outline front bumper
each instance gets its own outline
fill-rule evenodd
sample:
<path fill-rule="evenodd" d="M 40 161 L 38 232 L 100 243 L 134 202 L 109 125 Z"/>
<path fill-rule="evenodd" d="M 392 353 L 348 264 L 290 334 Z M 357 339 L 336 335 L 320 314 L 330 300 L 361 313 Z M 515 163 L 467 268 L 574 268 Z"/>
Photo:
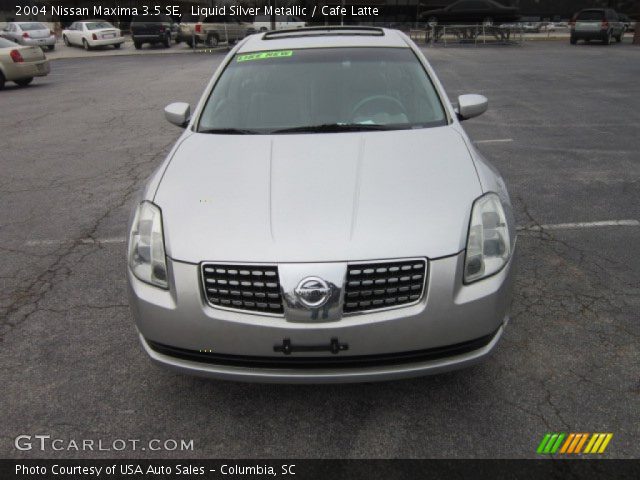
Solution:
<path fill-rule="evenodd" d="M 336 322 L 306 323 L 289 322 L 284 319 L 217 309 L 208 306 L 203 298 L 198 265 L 168 260 L 170 290 L 162 290 L 139 281 L 128 272 L 130 303 L 144 349 L 156 363 L 188 373 L 224 379 L 247 381 L 293 383 L 356 382 L 404 378 L 442 372 L 470 365 L 486 357 L 496 345 L 507 322 L 513 278 L 512 261 L 495 275 L 469 285 L 463 285 L 462 279 L 464 252 L 453 256 L 430 261 L 426 292 L 418 304 L 404 308 L 347 316 Z M 287 356 L 274 352 L 274 346 L 282 343 L 285 337 L 297 345 L 314 345 L 325 344 L 334 337 L 349 345 L 349 349 L 338 354 L 327 352 L 297 352 Z"/>
<path fill-rule="evenodd" d="M 351 362 L 344 365 L 336 365 L 338 360 L 334 361 L 331 366 L 325 366 L 320 362 L 312 367 L 308 366 L 293 365 L 289 367 L 282 365 L 286 359 L 273 366 L 262 357 L 253 359 L 244 357 L 235 359 L 228 356 L 216 363 L 195 360 L 196 355 L 191 355 L 151 344 L 140 334 L 140 340 L 143 347 L 152 360 L 158 364 L 184 373 L 227 380 L 268 383 L 349 383 L 381 381 L 416 377 L 458 369 L 476 364 L 489 355 L 498 342 L 504 330 L 502 325 L 494 334 L 467 343 L 479 343 L 478 348 L 444 357 L 421 360 L 417 351 L 415 360 L 411 360 L 411 354 L 407 354 L 408 360 L 403 363 L 402 355 L 367 359 L 366 360 L 354 359 L 353 363 L 362 365 L 379 361 L 379 365 L 351 366 Z M 265 366 L 259 366 L 263 361 Z M 428 351 L 424 356 L 428 358 Z M 439 356 L 434 352 L 434 357 Z M 255 361 L 255 366 L 250 365 Z"/>

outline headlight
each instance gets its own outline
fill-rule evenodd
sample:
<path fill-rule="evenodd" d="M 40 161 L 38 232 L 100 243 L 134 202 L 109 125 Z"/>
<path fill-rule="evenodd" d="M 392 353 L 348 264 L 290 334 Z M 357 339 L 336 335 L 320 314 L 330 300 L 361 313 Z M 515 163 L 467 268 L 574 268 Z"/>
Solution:
<path fill-rule="evenodd" d="M 464 282 L 469 283 L 487 277 L 501 270 L 508 261 L 511 253 L 509 231 L 503 207 L 498 195 L 494 193 L 489 193 L 477 199 L 473 205 L 468 235 L 464 272 Z"/>
<path fill-rule="evenodd" d="M 159 208 L 146 200 L 138 205 L 132 225 L 129 239 L 128 254 L 129 267 L 135 276 L 142 281 L 164 288 L 168 288 L 166 263 L 161 212 Z"/>

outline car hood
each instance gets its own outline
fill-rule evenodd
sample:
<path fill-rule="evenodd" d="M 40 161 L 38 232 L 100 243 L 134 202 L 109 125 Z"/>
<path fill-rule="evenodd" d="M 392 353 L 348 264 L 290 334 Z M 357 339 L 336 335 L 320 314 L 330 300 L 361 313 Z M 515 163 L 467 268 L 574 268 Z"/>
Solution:
<path fill-rule="evenodd" d="M 197 263 L 201 261 L 262 262 L 312 262 L 420 257 L 435 258 L 454 254 L 465 248 L 466 236 L 472 203 L 482 192 L 472 159 L 462 137 L 451 126 L 427 129 L 361 133 L 268 135 L 230 135 L 192 134 L 183 141 L 169 163 L 153 200 L 162 210 L 167 255 L 177 260 Z"/>

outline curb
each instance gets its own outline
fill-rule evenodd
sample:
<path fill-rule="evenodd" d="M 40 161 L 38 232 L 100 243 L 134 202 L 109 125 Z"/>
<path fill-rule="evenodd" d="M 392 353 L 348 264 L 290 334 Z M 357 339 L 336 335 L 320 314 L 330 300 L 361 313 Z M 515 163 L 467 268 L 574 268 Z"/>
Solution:
<path fill-rule="evenodd" d="M 117 50 L 110 52 L 94 55 L 90 53 L 81 53 L 62 56 L 51 58 L 47 54 L 51 52 L 45 52 L 48 61 L 52 62 L 60 60 L 77 59 L 92 59 L 108 57 L 154 56 L 190 54 L 199 53 L 215 53 L 229 50 L 233 47 L 223 46 L 222 47 L 218 47 L 203 49 L 192 49 L 178 50 L 172 49 L 161 50 L 135 51 L 129 52 Z"/>

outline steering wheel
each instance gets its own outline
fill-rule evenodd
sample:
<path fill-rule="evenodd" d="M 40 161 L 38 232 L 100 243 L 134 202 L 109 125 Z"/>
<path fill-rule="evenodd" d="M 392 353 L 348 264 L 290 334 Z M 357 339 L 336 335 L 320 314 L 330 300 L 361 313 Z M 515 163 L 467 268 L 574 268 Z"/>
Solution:
<path fill-rule="evenodd" d="M 403 104 L 399 100 L 394 97 L 387 95 L 373 95 L 364 98 L 355 105 L 351 112 L 351 119 L 355 118 L 357 113 L 366 105 L 374 102 L 385 103 L 389 105 L 393 105 L 392 112 L 397 109 L 397 113 L 403 114 L 406 116 L 408 116 Z M 384 113 L 390 113 L 388 112 L 383 110 Z"/>

